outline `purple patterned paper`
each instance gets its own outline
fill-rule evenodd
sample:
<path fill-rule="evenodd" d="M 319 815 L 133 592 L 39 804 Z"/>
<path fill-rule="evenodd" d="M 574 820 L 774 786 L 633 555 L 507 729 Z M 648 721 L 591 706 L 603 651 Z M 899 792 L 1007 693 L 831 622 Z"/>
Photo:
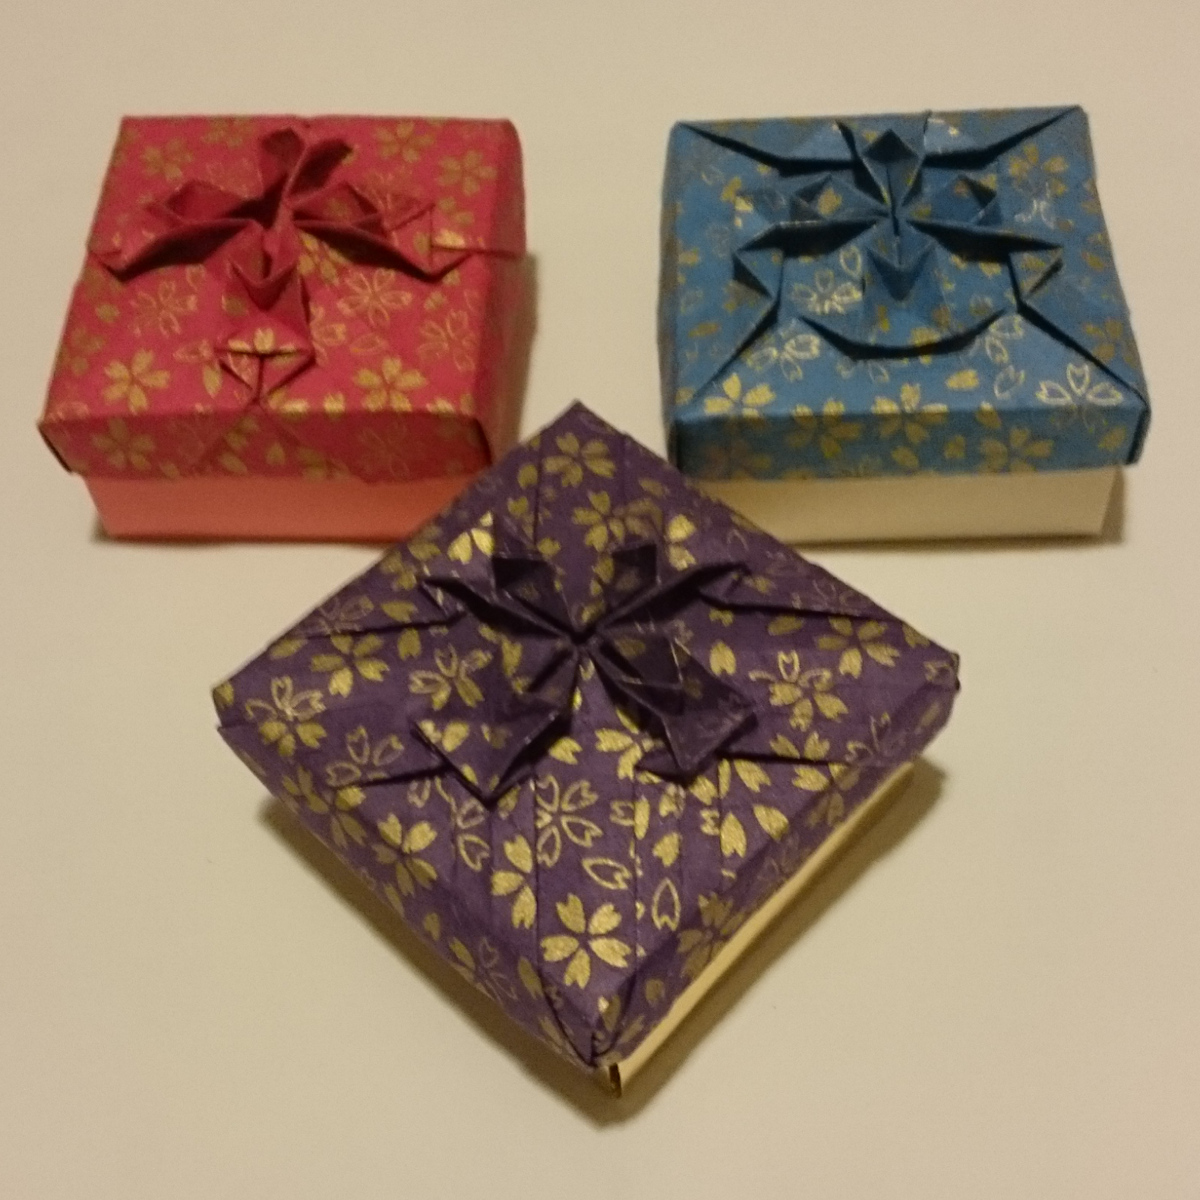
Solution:
<path fill-rule="evenodd" d="M 897 766 L 915 757 L 947 720 L 957 687 L 957 659 L 858 593 L 693 489 L 672 467 L 577 404 L 480 478 L 444 514 L 316 609 L 215 692 L 223 736 L 272 791 L 455 967 L 521 1024 L 582 1067 L 605 1064 L 630 1054 L 742 923 Z"/>

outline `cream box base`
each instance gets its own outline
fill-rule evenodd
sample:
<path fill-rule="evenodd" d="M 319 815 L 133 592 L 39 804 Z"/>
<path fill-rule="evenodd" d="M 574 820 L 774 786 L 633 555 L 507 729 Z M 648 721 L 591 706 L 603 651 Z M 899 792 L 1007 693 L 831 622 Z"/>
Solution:
<path fill-rule="evenodd" d="M 1120 467 L 1002 474 L 929 475 L 856 479 L 695 481 L 706 494 L 722 501 L 782 541 L 800 543 L 983 538 L 1059 535 L 1096 536 L 1103 528 Z"/>
<path fill-rule="evenodd" d="M 839 852 L 879 814 L 910 780 L 914 764 L 908 763 L 899 767 L 886 778 L 876 791 L 855 809 L 851 816 L 829 835 L 786 883 L 775 892 L 738 930 L 714 957 L 697 979 L 677 998 L 664 1018 L 628 1056 L 601 1066 L 597 1071 L 597 1079 L 605 1088 L 619 1096 L 634 1078 L 703 999 L 785 910 L 790 907 Z"/>

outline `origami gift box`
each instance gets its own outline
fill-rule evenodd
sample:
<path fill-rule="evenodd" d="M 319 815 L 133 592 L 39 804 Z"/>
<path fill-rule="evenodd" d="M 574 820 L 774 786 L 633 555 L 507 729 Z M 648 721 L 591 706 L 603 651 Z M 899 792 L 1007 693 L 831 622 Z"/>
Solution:
<path fill-rule="evenodd" d="M 330 117 L 174 118 L 124 119 L 107 175 L 39 428 L 66 467 L 85 476 L 106 530 L 114 536 L 283 537 L 389 540 L 412 532 L 513 442 L 517 424 L 514 358 L 525 288 L 522 178 L 519 141 L 505 121 Z"/>
<path fill-rule="evenodd" d="M 914 115 L 679 124 L 670 135 L 664 194 L 660 353 L 671 458 L 682 470 L 780 536 L 794 540 L 1100 531 L 1118 467 L 1137 458 L 1148 424 L 1146 387 L 1098 200 L 1086 116 L 1073 107 Z"/>
<path fill-rule="evenodd" d="M 640 1065 L 709 984 L 947 721 L 957 686 L 957 659 L 858 593 L 695 490 L 670 466 L 578 405 L 471 485 L 446 512 L 312 612 L 214 693 L 224 738 L 280 799 L 403 916 L 412 928 L 524 1027 L 581 1066 L 600 1068 L 616 1086 Z"/>

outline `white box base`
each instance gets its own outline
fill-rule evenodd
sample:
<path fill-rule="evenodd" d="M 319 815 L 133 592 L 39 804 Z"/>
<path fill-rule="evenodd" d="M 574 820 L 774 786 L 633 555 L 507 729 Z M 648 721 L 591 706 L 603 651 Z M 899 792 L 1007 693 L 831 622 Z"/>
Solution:
<path fill-rule="evenodd" d="M 695 481 L 705 493 L 725 503 L 782 541 L 801 543 L 1066 535 L 1095 536 L 1102 531 L 1120 467 L 1005 474 L 930 475 L 857 479 Z"/>

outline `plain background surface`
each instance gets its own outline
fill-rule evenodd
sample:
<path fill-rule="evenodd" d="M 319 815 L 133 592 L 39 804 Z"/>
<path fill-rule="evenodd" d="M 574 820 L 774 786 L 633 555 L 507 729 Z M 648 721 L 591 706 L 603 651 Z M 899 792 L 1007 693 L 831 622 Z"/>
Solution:
<path fill-rule="evenodd" d="M 1193 3 L 961 3 L 469 3 L 7 2 L 0 17 L 6 65 L 0 83 L 0 369 L 0 698 L 0 1193 L 6 1200 L 618 1196 L 1191 1198 L 1200 1195 L 1200 853 L 1196 462 L 1200 456 L 1198 6 Z M 654 331 L 659 183 L 667 130 L 675 118 L 883 111 L 1081 102 L 1091 115 L 1102 197 L 1156 404 L 1145 460 L 1130 475 L 1122 534 L 1101 544 L 823 551 L 814 556 L 963 655 L 965 692 L 915 791 L 708 1015 L 705 1034 L 623 1108 L 526 1059 L 474 1003 L 339 892 L 341 877 L 279 830 L 260 787 L 214 735 L 207 688 L 374 556 L 361 547 L 127 547 L 96 540 L 85 492 L 40 445 L 33 428 L 100 178 L 122 112 L 357 112 L 510 116 L 523 136 L 539 317 L 523 427 L 530 432 L 576 396 L 659 449 Z"/>

